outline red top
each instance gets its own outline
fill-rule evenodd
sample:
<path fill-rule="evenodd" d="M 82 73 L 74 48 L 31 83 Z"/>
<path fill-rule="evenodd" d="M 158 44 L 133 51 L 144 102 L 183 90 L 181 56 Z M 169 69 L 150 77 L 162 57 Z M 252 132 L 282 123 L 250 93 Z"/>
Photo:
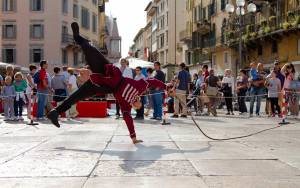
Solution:
<path fill-rule="evenodd" d="M 46 70 L 42 68 L 39 73 L 39 80 L 40 80 L 38 84 L 37 85 L 38 89 L 46 89 L 47 87 L 47 85 L 46 86 L 45 83 L 46 81 L 46 84 L 48 84 L 48 80 Z"/>
<path fill-rule="evenodd" d="M 136 136 L 134 129 L 133 121 L 131 115 L 131 108 L 132 108 L 131 104 L 135 101 L 136 97 L 141 95 L 149 88 L 155 88 L 166 89 L 166 85 L 162 82 L 156 79 L 142 79 L 137 81 L 129 78 L 123 78 L 120 69 L 110 64 L 106 65 L 106 75 L 96 74 L 92 74 L 89 79 L 96 85 L 107 85 L 113 89 L 114 89 L 114 95 L 116 99 L 119 102 L 124 119 L 127 125 L 129 131 L 132 138 Z M 122 78 L 124 80 L 121 82 Z"/>

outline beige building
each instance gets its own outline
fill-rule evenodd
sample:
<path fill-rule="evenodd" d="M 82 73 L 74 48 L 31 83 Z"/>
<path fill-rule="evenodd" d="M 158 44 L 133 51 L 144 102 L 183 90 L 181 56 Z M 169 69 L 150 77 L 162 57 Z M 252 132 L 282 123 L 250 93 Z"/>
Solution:
<path fill-rule="evenodd" d="M 137 34 L 136 35 L 134 39 L 134 45 L 135 49 L 133 53 L 134 57 L 148 61 L 147 57 L 146 48 L 147 50 L 146 43 L 146 33 L 144 28 L 141 28 Z"/>
<path fill-rule="evenodd" d="M 147 21 L 151 20 L 151 25 L 152 31 L 150 39 L 152 45 L 150 49 L 151 59 L 153 61 L 159 61 L 162 65 L 166 74 L 168 79 L 172 78 L 175 72 L 175 67 L 182 62 L 182 49 L 179 38 L 179 34 L 185 27 L 184 20 L 185 2 L 182 0 L 152 0 L 148 5 L 145 10 L 147 13 Z M 149 42 L 149 32 L 147 37 Z"/>
<path fill-rule="evenodd" d="M 32 63 L 39 63 L 40 59 L 45 59 L 49 61 L 50 67 L 63 65 L 72 66 L 80 66 L 84 60 L 80 48 L 74 44 L 71 33 L 70 24 L 75 21 L 79 23 L 82 35 L 87 38 L 97 47 L 99 42 L 98 27 L 98 0 L 92 0 L 87 1 L 79 0 L 57 0 L 53 1 L 45 0 L 2 0 L 0 9 L 1 7 L 0 17 L 2 28 L 2 40 L 1 44 L 2 48 L 2 61 L 23 66 L 27 66 Z"/>

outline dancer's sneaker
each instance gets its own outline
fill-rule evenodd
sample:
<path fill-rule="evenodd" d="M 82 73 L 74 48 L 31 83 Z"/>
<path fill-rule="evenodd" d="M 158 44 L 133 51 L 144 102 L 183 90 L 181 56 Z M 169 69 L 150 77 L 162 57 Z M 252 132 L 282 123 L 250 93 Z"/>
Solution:
<path fill-rule="evenodd" d="M 55 109 L 54 109 L 50 111 L 47 116 L 50 121 L 51 119 L 52 125 L 53 123 L 56 127 L 60 128 L 60 125 L 58 121 L 59 114 L 58 113 Z"/>

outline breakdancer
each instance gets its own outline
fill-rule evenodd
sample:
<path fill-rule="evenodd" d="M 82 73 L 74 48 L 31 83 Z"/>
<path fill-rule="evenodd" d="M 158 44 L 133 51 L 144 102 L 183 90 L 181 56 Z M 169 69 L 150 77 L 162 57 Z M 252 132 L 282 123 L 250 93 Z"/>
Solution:
<path fill-rule="evenodd" d="M 141 107 L 141 104 L 139 96 L 143 94 L 148 88 L 155 88 L 166 89 L 166 85 L 163 83 L 155 79 L 149 79 L 136 81 L 132 79 L 123 77 L 121 71 L 116 67 L 109 63 L 109 61 L 94 47 L 89 44 L 89 41 L 80 36 L 79 32 L 79 28 L 77 23 L 72 23 L 72 27 L 74 39 L 76 43 L 80 45 L 85 55 L 87 63 L 89 66 L 92 73 L 89 80 L 82 85 L 77 91 L 72 94 L 60 105 L 49 112 L 48 116 L 47 116 L 56 127 L 60 127 L 58 120 L 59 114 L 60 114 L 66 111 L 74 104 L 80 100 L 93 95 L 97 93 L 101 93 L 105 94 L 109 93 L 113 93 L 116 99 L 120 104 L 121 110 L 129 132 L 131 138 L 134 144 L 141 142 L 143 140 L 137 140 L 132 117 L 131 114 L 131 108 L 133 107 L 137 109 Z"/>

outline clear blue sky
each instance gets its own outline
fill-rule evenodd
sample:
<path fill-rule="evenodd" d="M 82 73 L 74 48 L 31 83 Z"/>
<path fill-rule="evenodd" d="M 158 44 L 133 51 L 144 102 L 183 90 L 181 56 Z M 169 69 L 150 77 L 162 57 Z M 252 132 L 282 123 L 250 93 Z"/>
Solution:
<path fill-rule="evenodd" d="M 129 54 L 128 53 L 129 47 L 133 44 L 133 40 L 139 29 L 146 26 L 146 12 L 144 11 L 147 5 L 150 1 L 151 0 L 109 0 L 106 7 L 106 14 L 117 18 L 117 20 L 119 31 L 120 36 L 121 34 L 122 40 L 122 56 L 125 57 Z"/>

